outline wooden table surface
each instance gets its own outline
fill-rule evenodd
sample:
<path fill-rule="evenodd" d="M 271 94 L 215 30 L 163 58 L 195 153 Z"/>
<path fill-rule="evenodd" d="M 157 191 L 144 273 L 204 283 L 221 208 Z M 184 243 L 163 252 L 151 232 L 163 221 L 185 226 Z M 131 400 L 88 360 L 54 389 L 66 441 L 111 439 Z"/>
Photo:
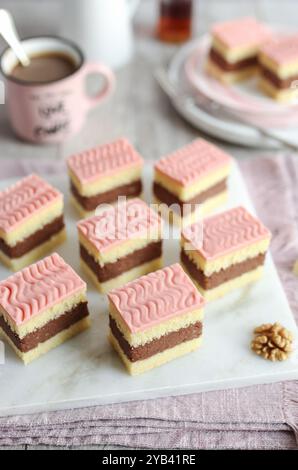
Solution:
<path fill-rule="evenodd" d="M 120 136 L 128 136 L 146 158 L 157 159 L 162 155 L 190 141 L 201 133 L 186 123 L 175 111 L 154 80 L 152 72 L 158 65 L 167 63 L 178 47 L 160 43 L 154 37 L 154 27 L 156 19 L 156 0 L 142 0 L 135 19 L 136 49 L 134 58 L 130 64 L 116 72 L 117 80 L 117 88 L 113 97 L 91 112 L 84 128 L 80 134 L 71 141 L 62 145 L 41 147 L 22 142 L 15 138 L 8 124 L 4 106 L 0 106 L 0 167 L 2 158 L 20 159 L 31 158 L 58 160 L 72 153 Z M 283 24 L 297 27 L 298 1 L 293 0 L 194 0 L 195 8 L 194 35 L 200 35 L 207 31 L 213 22 L 241 16 L 251 15 L 273 24 Z M 53 0 L 2 0 L 1 7 L 10 9 L 15 16 L 21 35 L 47 34 L 60 33 L 61 26 L 58 21 L 61 2 Z M 261 154 L 263 150 L 243 148 L 219 142 L 218 143 L 238 159 Z M 112 449 L 112 446 L 89 446 L 93 449 Z M 35 449 L 35 446 L 18 446 L 17 449 Z"/>

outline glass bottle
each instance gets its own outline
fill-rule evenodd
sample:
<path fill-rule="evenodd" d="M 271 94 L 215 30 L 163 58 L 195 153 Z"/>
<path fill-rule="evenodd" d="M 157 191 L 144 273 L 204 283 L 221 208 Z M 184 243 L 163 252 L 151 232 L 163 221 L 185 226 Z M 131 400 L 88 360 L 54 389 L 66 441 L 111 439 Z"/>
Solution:
<path fill-rule="evenodd" d="M 159 0 L 159 20 L 157 30 L 157 34 L 160 40 L 167 42 L 179 43 L 187 40 L 191 37 L 192 29 L 192 18 L 193 0 Z"/>

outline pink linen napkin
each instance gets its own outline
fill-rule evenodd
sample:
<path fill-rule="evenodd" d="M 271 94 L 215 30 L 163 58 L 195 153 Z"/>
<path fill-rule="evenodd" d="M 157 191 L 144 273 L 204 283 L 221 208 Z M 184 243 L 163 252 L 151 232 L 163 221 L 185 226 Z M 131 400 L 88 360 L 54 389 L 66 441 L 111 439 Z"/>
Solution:
<path fill-rule="evenodd" d="M 68 446 L 100 444 L 147 448 L 167 448 L 216 449 L 220 448 L 243 449 L 298 449 L 298 381 L 256 386 L 245 388 L 144 401 L 22 416 L 0 418 L 0 445 L 36 444 Z M 268 225 L 273 233 L 272 252 L 293 312 L 298 322 L 298 280 L 292 273 L 292 265 L 298 257 L 298 162 L 297 157 L 288 155 L 283 157 L 268 157 L 249 159 L 241 162 L 241 167 L 257 210 L 264 223 Z M 31 172 L 46 174 L 64 171 L 64 163 L 44 161 L 24 161 L 20 164 L 7 162 L 1 159 L 1 177 L 6 178 L 13 176 L 22 176 Z"/>

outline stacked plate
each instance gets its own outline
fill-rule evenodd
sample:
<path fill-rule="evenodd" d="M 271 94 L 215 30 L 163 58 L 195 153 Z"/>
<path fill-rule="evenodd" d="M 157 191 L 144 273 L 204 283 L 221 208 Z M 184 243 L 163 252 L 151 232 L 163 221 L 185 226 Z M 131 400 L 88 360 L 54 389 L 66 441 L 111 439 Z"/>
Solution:
<path fill-rule="evenodd" d="M 205 70 L 205 65 L 211 41 L 210 35 L 206 35 L 189 43 L 182 47 L 171 61 L 168 71 L 168 79 L 183 96 L 190 96 L 190 101 L 172 98 L 173 103 L 179 113 L 193 125 L 210 135 L 233 143 L 256 147 L 275 148 L 281 145 L 274 138 L 275 136 L 286 140 L 291 144 L 298 145 L 298 101 L 291 104 L 280 104 L 262 94 L 258 89 L 256 77 L 234 85 L 227 85 L 219 82 L 208 75 Z M 272 138 L 265 136 L 258 128 L 269 130 Z"/>

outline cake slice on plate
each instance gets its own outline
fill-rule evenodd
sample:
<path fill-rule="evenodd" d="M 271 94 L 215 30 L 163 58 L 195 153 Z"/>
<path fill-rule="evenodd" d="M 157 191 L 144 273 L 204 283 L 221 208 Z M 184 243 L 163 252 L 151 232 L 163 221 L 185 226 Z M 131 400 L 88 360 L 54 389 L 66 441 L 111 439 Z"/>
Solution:
<path fill-rule="evenodd" d="M 89 326 L 89 315 L 86 294 L 86 284 L 58 254 L 55 253 L 28 267 L 0 282 L 0 332 L 12 347 L 18 356 L 27 364 L 85 329 Z"/>
<path fill-rule="evenodd" d="M 261 45 L 271 37 L 271 33 L 267 26 L 250 17 L 246 17 L 229 21 L 218 23 L 214 25 L 211 32 L 212 38 L 212 42 L 207 63 L 207 72 L 219 80 L 225 83 L 233 83 L 247 78 L 255 74 L 258 70 L 258 63 L 257 56 Z"/>
<path fill-rule="evenodd" d="M 289 102 L 298 97 L 298 34 L 295 35 L 280 37 L 275 40 L 268 43 L 260 50 L 259 59 L 261 67 L 261 72 L 260 87 L 266 94 L 278 101 L 283 102 Z"/>

